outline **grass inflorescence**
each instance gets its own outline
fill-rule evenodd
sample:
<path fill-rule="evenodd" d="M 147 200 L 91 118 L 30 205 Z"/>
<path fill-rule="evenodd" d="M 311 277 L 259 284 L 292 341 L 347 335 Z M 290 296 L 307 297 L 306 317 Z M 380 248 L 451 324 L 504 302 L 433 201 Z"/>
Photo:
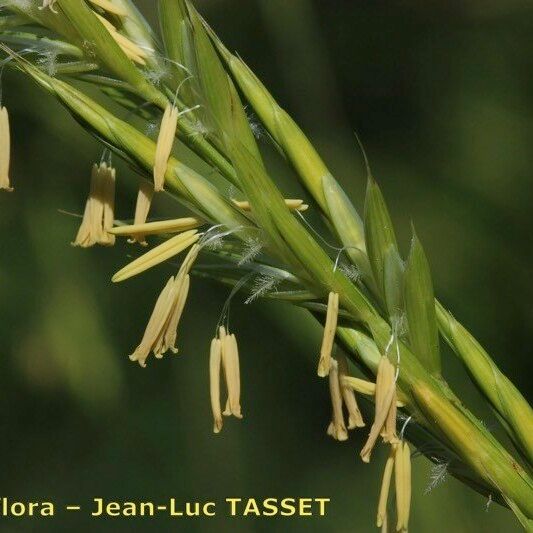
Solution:
<path fill-rule="evenodd" d="M 528 403 L 471 334 L 435 299 L 429 261 L 414 230 L 409 253 L 401 253 L 386 202 L 369 166 L 365 210 L 361 216 L 304 133 L 240 58 L 230 53 L 188 0 L 158 0 L 162 45 L 132 2 L 120 0 L 46 0 L 41 3 L 16 1 L 4 3 L 0 18 L 10 17 L 0 32 L 2 66 L 16 67 L 64 105 L 84 128 L 102 141 L 106 148 L 129 163 L 142 177 L 132 225 L 114 220 L 115 181 L 128 178 L 116 175 L 110 161 L 94 166 L 84 216 L 74 243 L 79 246 L 112 245 L 118 237 L 149 248 L 112 277 L 119 283 L 185 253 L 176 275 L 164 280 L 143 336 L 130 358 L 145 366 L 152 352 L 156 358 L 179 349 L 178 325 L 186 306 L 192 276 L 212 277 L 233 287 L 211 344 L 209 376 L 214 433 L 223 430 L 223 416 L 241 417 L 239 354 L 235 333 L 229 330 L 229 303 L 238 291 L 248 290 L 247 303 L 269 297 L 308 309 L 325 328 L 316 372 L 329 383 L 332 415 L 326 432 L 337 440 L 347 440 L 350 431 L 367 426 L 368 438 L 360 457 L 369 463 L 373 448 L 382 441 L 389 449 L 377 511 L 377 527 L 388 528 L 387 504 L 390 486 L 396 486 L 396 531 L 408 531 L 411 496 L 411 444 L 437 464 L 430 486 L 434 487 L 449 473 L 492 499 L 510 507 L 526 529 L 531 527 L 533 515 L 533 483 L 529 475 L 533 461 L 533 413 Z M 442 373 L 440 344 L 443 338 L 453 349 L 498 416 L 516 448 L 508 451 L 457 398 Z M 308 194 L 306 199 L 287 199 L 270 177 L 256 139 L 268 134 L 293 168 Z M 150 219 L 152 198 L 164 190 L 191 211 L 187 218 L 155 221 Z M 0 188 L 11 190 L 9 121 L 6 108 L 0 106 Z M 177 139 L 186 145 L 214 170 L 206 176 L 172 156 Z M 332 233 L 321 239 L 300 212 L 312 208 L 324 216 Z M 124 110 L 96 102 L 75 80 L 87 81 Z M 366 424 L 357 405 L 356 393 L 374 399 L 374 418 Z M 351 376 L 356 366 L 374 381 Z M 227 396 L 224 411 L 220 400 L 224 388 Z M 46 38 L 47 50 L 35 47 Z"/>

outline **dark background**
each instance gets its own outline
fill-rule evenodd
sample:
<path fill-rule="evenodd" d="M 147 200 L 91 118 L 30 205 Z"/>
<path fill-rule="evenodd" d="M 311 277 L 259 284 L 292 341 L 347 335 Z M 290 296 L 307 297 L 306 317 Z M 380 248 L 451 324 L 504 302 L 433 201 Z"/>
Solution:
<path fill-rule="evenodd" d="M 304 313 L 275 304 L 232 305 L 232 324 L 241 344 L 244 421 L 227 421 L 222 434 L 213 437 L 208 395 L 207 348 L 228 290 L 213 283 L 196 279 L 180 331 L 180 353 L 140 368 L 126 359 L 142 335 L 153 301 L 172 269 L 166 265 L 117 287 L 110 283 L 111 274 L 127 261 L 127 245 L 85 251 L 69 247 L 79 221 L 57 211 L 83 212 L 90 165 L 100 158 L 101 147 L 79 128 L 56 102 L 22 76 L 7 72 L 2 79 L 3 101 L 11 113 L 14 148 L 12 178 L 16 193 L 0 195 L 0 494 L 15 499 L 55 500 L 59 505 L 77 503 L 87 507 L 91 498 L 211 500 L 227 497 L 318 496 L 333 499 L 325 519 L 229 519 L 221 515 L 214 520 L 125 519 L 101 523 L 59 510 L 55 520 L 0 520 L 0 531 L 227 531 L 374 531 L 375 511 L 384 461 L 383 449 L 368 466 L 357 458 L 365 433 L 352 434 L 348 443 L 336 443 L 324 435 L 330 411 L 327 387 L 314 374 L 320 331 Z M 516 0 L 408 1 L 203 0 L 196 3 L 229 47 L 238 51 L 307 132 L 360 209 L 364 198 L 365 172 L 353 132 L 361 135 L 375 174 L 385 194 L 405 252 L 408 244 L 410 221 L 414 221 L 431 261 L 437 294 L 487 347 L 500 367 L 524 393 L 529 394 L 532 328 L 531 237 L 531 169 L 533 165 L 533 79 L 531 66 L 533 5 Z M 488 502 L 451 478 L 426 495 L 431 465 L 419 457 L 414 461 L 412 532 L 518 532 L 512 513 Z M 444 350 L 445 375 L 489 428 L 498 428 L 452 354 Z M 118 162 L 118 217 L 131 217 L 135 193 L 130 169 Z M 162 215 L 175 215 L 174 205 L 158 198 L 155 211 Z M 277 177 L 292 176 L 278 159 L 268 163 Z M 155 21 L 153 1 L 138 2 L 150 20 Z"/>

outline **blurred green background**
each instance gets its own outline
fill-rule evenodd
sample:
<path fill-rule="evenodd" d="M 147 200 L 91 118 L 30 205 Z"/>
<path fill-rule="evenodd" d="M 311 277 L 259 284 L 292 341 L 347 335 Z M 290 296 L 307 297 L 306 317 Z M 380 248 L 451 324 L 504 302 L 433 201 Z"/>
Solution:
<path fill-rule="evenodd" d="M 102 150 L 55 101 L 21 76 L 7 71 L 2 80 L 3 100 L 11 113 L 14 151 L 12 177 L 16 193 L 0 195 L 0 399 L 0 484 L 2 497 L 86 504 L 97 495 L 114 499 L 219 500 L 228 497 L 331 497 L 327 518 L 274 520 L 218 517 L 210 520 L 133 519 L 96 522 L 79 514 L 61 514 L 54 520 L 0 520 L 0 531 L 294 531 L 374 532 L 375 510 L 384 461 L 383 450 L 366 466 L 357 457 L 365 432 L 353 434 L 347 443 L 335 443 L 324 434 L 330 411 L 327 386 L 314 375 L 320 331 L 304 313 L 276 304 L 234 302 L 231 317 L 241 345 L 244 421 L 228 421 L 220 436 L 212 436 L 207 373 L 208 345 L 228 289 L 196 279 L 180 331 L 180 355 L 150 362 L 145 370 L 126 359 L 140 339 L 154 300 L 173 267 L 166 265 L 126 283 L 112 287 L 109 279 L 132 251 L 126 245 L 85 251 L 69 247 L 79 221 L 57 211 L 83 212 L 90 167 Z M 529 394 L 533 328 L 531 265 L 533 133 L 532 3 L 516 0 L 420 1 L 205 0 L 196 3 L 229 47 L 238 51 L 311 137 L 358 207 L 363 207 L 365 173 L 353 131 L 362 137 L 375 175 L 382 186 L 406 252 L 412 219 L 431 259 L 437 294 L 487 347 L 501 367 L 524 393 Z M 414 461 L 412 532 L 519 532 L 512 513 L 488 502 L 451 478 L 426 495 L 431 466 L 423 457 Z M 496 424 L 449 351 L 445 351 L 445 375 L 478 415 L 500 435 Z M 118 217 L 132 216 L 136 183 L 126 165 L 118 162 Z M 267 147 L 270 169 L 283 180 L 292 174 Z M 153 1 L 138 2 L 150 20 L 157 20 Z M 157 199 L 158 214 L 175 214 L 169 201 Z"/>

